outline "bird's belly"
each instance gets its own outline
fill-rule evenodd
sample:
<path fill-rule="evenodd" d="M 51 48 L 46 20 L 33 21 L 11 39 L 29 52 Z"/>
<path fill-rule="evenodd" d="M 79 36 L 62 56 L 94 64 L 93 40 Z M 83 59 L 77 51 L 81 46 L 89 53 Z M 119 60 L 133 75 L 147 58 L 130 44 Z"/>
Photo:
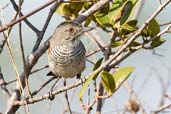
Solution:
<path fill-rule="evenodd" d="M 81 61 L 78 60 L 77 62 L 72 60 L 70 60 L 72 61 L 64 64 L 50 64 L 50 68 L 53 73 L 57 76 L 61 76 L 65 78 L 71 78 L 75 77 L 75 76 L 83 71 L 85 67 L 85 60 L 81 60 Z"/>

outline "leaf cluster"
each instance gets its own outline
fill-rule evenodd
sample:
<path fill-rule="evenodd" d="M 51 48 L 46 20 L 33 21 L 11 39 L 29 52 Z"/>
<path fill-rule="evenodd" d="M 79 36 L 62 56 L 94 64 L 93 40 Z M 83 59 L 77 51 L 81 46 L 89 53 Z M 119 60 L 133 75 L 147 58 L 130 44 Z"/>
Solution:
<path fill-rule="evenodd" d="M 134 67 L 124 67 L 117 70 L 117 71 L 113 73 L 108 73 L 110 72 L 103 71 L 99 74 L 100 73 L 96 73 L 90 76 L 89 77 L 86 82 L 85 82 L 80 90 L 78 96 L 79 94 L 79 98 L 83 98 L 81 97 L 85 94 L 84 93 L 92 81 L 93 79 L 95 82 L 98 75 L 102 76 L 99 78 L 101 78 L 101 82 L 104 88 L 108 94 L 109 96 L 113 95 L 113 94 L 121 85 L 126 79 L 130 76 L 134 69 Z M 100 58 L 96 63 L 93 69 L 94 70 L 95 70 L 99 67 L 100 67 L 101 64 L 103 60 L 103 58 Z"/>

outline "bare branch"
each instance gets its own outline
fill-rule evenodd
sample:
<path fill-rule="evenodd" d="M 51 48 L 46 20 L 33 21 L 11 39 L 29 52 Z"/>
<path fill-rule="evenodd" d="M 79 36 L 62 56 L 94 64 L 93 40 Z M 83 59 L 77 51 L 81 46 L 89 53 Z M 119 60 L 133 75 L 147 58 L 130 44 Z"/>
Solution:
<path fill-rule="evenodd" d="M 156 110 L 152 111 L 153 113 L 151 114 L 156 114 L 163 111 L 163 110 L 171 107 L 171 104 L 168 104 L 164 105 L 160 107 Z"/>
<path fill-rule="evenodd" d="M 51 78 L 45 82 L 45 83 L 40 86 L 40 88 L 32 92 L 31 96 L 33 97 L 35 95 L 39 92 L 48 84 L 56 78 L 54 77 Z"/>
<path fill-rule="evenodd" d="M 11 96 L 5 84 L 6 83 L 3 76 L 1 69 L 1 66 L 0 68 L 0 86 L 2 90 L 6 97 L 7 96 L 9 98 Z"/>
<path fill-rule="evenodd" d="M 25 77 L 28 77 L 30 72 L 32 68 L 37 62 L 41 55 L 44 54 L 47 49 L 49 45 L 48 46 L 48 41 L 45 42 L 45 43 L 40 46 L 40 48 L 38 48 L 38 49 L 34 54 L 30 54 L 27 59 L 26 62 L 27 70 L 23 72 L 20 76 L 20 78 L 22 85 L 23 89 L 25 86 Z M 10 99 L 10 103 L 12 104 L 9 104 L 6 110 L 6 113 L 10 113 L 12 114 L 16 112 L 19 107 L 19 105 L 14 105 L 13 102 L 20 99 L 20 91 L 19 93 L 20 87 L 18 83 L 17 82 L 16 88 L 12 95 Z"/>
<path fill-rule="evenodd" d="M 51 0 L 49 1 L 48 2 L 44 4 L 32 11 L 23 16 L 16 20 L 11 22 L 11 23 L 4 25 L 1 27 L 0 28 L 0 32 L 1 32 L 7 29 L 17 23 L 27 18 L 32 15 L 45 8 L 55 2 L 59 3 L 60 2 L 63 0 L 57 0 L 59 1 L 55 0 Z"/>
<path fill-rule="evenodd" d="M 58 0 L 60 1 L 58 2 L 51 7 L 47 18 L 43 27 L 40 33 L 38 34 L 37 35 L 37 39 L 32 51 L 33 52 L 35 52 L 39 46 L 43 38 L 44 34 L 46 30 L 53 15 L 57 8 L 60 4 L 62 0 Z"/>
<path fill-rule="evenodd" d="M 3 49 L 4 45 L 5 47 L 5 42 L 6 42 L 4 38 L 3 37 L 0 41 L 0 55 L 2 53 Z"/>
<path fill-rule="evenodd" d="M 25 19 L 22 20 L 36 33 L 37 33 L 41 32 L 32 24 L 28 21 L 29 20 L 25 18 Z M 20 9 L 14 0 L 10 0 L 11 4 L 12 2 L 13 7 L 17 13 L 18 11 L 20 16 L 20 17 L 24 16 L 22 12 L 21 11 L 19 12 Z"/>
<path fill-rule="evenodd" d="M 78 86 L 83 82 L 85 82 L 85 80 L 83 77 L 82 79 L 76 82 L 74 82 L 66 86 L 60 88 L 51 92 L 51 93 L 53 96 L 61 93 L 66 91 L 67 90 L 74 88 Z M 23 102 L 24 101 L 16 101 L 15 100 L 14 105 L 23 105 L 27 104 L 25 103 L 30 104 L 41 101 L 45 99 L 48 99 L 49 97 L 49 93 L 45 94 L 45 95 L 33 98 L 27 99 Z"/>

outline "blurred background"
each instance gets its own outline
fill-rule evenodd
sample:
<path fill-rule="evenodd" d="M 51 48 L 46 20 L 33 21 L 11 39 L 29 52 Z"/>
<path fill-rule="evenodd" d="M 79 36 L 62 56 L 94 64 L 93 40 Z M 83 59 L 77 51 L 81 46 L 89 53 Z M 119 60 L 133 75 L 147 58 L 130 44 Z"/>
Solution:
<path fill-rule="evenodd" d="M 171 39 L 171 35 L 169 34 L 162 35 L 167 41 L 161 46 L 152 51 L 146 50 L 141 50 L 135 53 L 122 62 L 119 66 L 121 67 L 126 66 L 134 66 L 135 70 L 129 78 L 126 84 L 123 84 L 119 90 L 109 99 L 105 100 L 104 106 L 102 110 L 103 114 L 113 114 L 119 111 L 122 111 L 127 103 L 130 96 L 130 88 L 132 88 L 137 97 L 143 106 L 147 113 L 149 113 L 157 108 L 160 104 L 163 92 L 163 83 L 166 84 L 170 82 L 171 74 L 171 44 L 170 46 Z M 29 105 L 29 107 L 31 114 L 45 113 L 50 114 L 60 114 L 66 106 L 66 101 L 62 99 L 64 99 L 64 94 L 56 95 L 56 99 L 52 102 L 48 100 L 44 100 L 40 102 L 33 104 Z M 6 45 L 3 51 L 0 56 L 0 64 L 4 77 L 7 82 L 15 79 L 15 73 L 11 63 L 10 58 Z M 11 45 L 12 43 L 13 53 L 17 66 L 18 71 L 21 73 L 22 69 L 22 61 L 19 44 L 18 25 L 15 25 L 11 32 L 10 37 Z M 138 25 L 141 26 L 149 16 L 151 16 L 156 9 L 157 9 L 159 5 L 158 0 L 144 0 L 142 10 L 139 14 L 138 21 Z M 28 55 L 31 51 L 36 40 L 36 34 L 31 31 L 23 22 L 22 24 L 23 38 L 25 55 Z M 29 85 L 32 91 L 36 88 L 40 88 L 38 87 L 50 77 L 45 76 L 49 70 L 45 69 L 29 77 Z M 40 29 L 43 25 L 48 14 L 50 6 L 28 18 L 34 25 Z M 47 0 L 25 0 L 21 10 L 25 14 L 31 11 L 41 5 L 47 2 Z M 47 40 L 54 30 L 57 25 L 64 20 L 63 18 L 56 14 L 55 14 L 52 19 L 45 34 L 43 41 Z M 71 109 L 75 112 L 84 113 L 80 105 L 79 100 L 77 96 L 77 92 L 80 87 L 75 90 L 68 91 L 74 96 L 71 103 Z M 159 16 L 157 16 L 157 20 L 160 24 L 168 22 L 171 20 L 171 4 L 165 8 Z M 9 23 L 13 16 L 14 11 L 10 3 L 9 5 L 3 11 L 6 23 Z M 91 40 L 85 36 L 82 39 L 88 51 L 95 49 L 97 47 L 95 43 Z M 48 64 L 47 57 L 47 53 L 45 53 L 39 60 L 33 70 L 44 66 Z M 7 104 L 6 105 L 7 98 L 3 95 L 0 89 L 0 112 L 4 112 Z M 101 30 L 99 28 L 99 33 L 101 40 L 105 43 L 109 41 L 109 36 Z M 92 70 L 93 65 L 87 62 L 87 68 L 83 73 L 86 77 Z M 9 3 L 9 0 L 0 0 L 0 5 L 2 7 Z M 99 53 L 89 59 L 93 61 L 97 60 L 102 53 Z M 166 91 L 167 95 L 171 97 L 171 89 L 169 83 Z M 49 92 L 50 84 L 40 93 L 43 94 Z M 164 102 L 167 103 L 171 103 L 171 99 L 165 97 Z M 15 89 L 15 83 L 9 85 L 10 90 Z M 66 82 L 70 83 L 76 81 L 76 79 L 70 79 Z M 23 107 L 20 106 L 19 113 L 23 113 Z M 90 112 L 93 114 L 95 109 Z M 59 82 L 62 84 L 63 79 Z M 2 36 L 3 37 L 0 33 L 0 40 Z M 55 87 L 58 88 L 58 85 Z"/>

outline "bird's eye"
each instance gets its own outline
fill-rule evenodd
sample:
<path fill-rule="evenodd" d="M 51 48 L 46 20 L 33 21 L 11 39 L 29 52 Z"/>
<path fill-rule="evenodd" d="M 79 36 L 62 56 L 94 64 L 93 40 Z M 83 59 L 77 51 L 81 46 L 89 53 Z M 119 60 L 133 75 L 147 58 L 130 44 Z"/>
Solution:
<path fill-rule="evenodd" d="M 74 28 L 70 28 L 69 31 L 71 33 L 75 32 L 74 31 Z"/>

